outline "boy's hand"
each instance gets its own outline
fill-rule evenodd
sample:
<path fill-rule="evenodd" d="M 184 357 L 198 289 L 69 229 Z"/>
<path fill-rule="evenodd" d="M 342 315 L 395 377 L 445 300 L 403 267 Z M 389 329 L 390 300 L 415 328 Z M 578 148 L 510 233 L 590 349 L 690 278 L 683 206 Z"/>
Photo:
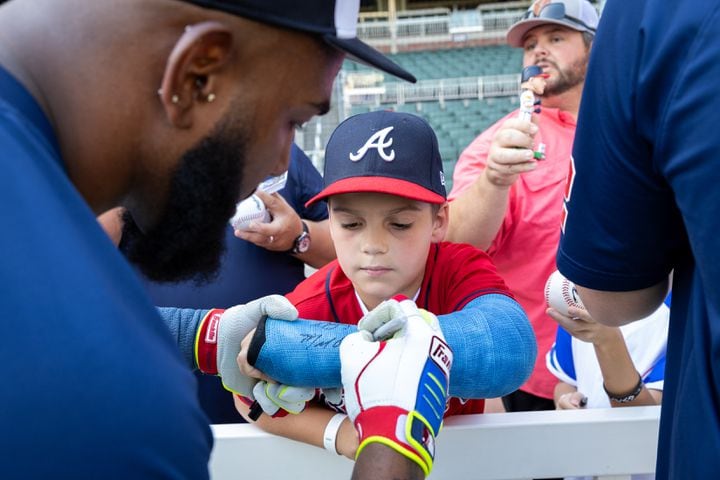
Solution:
<path fill-rule="evenodd" d="M 262 318 L 267 317 L 290 321 L 297 319 L 297 310 L 285 297 L 278 295 L 271 295 L 254 301 L 225 310 L 214 309 L 209 312 L 199 325 L 195 342 L 195 355 L 197 367 L 205 374 L 220 374 L 223 385 L 227 390 L 245 397 L 253 399 L 253 388 L 259 379 L 248 377 L 240 372 L 237 361 L 241 348 L 241 341 L 255 327 Z"/>
<path fill-rule="evenodd" d="M 446 343 L 435 316 L 419 309 L 409 300 L 388 300 L 364 317 L 359 326 L 360 331 L 346 337 L 341 344 L 340 351 L 346 409 L 360 436 L 358 455 L 367 444 L 378 442 L 390 447 L 419 464 L 427 475 L 431 470 L 434 456 L 434 440 L 440 429 L 448 395 L 449 375 L 452 362 L 452 351 Z M 399 317 L 405 321 L 394 323 L 396 329 L 384 329 L 383 336 L 393 338 L 380 342 L 372 340 L 379 330 Z"/>

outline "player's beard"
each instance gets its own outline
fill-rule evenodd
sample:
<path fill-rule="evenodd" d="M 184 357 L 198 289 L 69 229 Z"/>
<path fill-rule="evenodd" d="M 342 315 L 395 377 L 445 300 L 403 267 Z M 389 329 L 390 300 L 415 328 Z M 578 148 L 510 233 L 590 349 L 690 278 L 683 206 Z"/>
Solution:
<path fill-rule="evenodd" d="M 579 85 L 583 84 L 585 80 L 587 67 L 588 53 L 583 58 L 577 61 L 565 68 L 561 69 L 556 62 L 548 59 L 543 59 L 542 61 L 552 65 L 557 73 L 557 77 L 548 79 L 542 97 L 547 97 L 556 96 L 564 93 Z"/>
<path fill-rule="evenodd" d="M 239 197 L 245 163 L 246 128 L 239 121 L 228 118 L 220 123 L 212 133 L 182 155 L 177 168 L 172 176 L 166 205 L 155 224 L 145 231 L 141 230 L 128 211 L 123 214 L 123 231 L 120 249 L 132 263 L 136 264 L 144 275 L 152 280 L 164 282 L 185 280 L 194 277 L 198 283 L 211 280 L 219 268 L 221 256 L 225 248 L 225 232 L 228 220 L 233 214 Z"/>

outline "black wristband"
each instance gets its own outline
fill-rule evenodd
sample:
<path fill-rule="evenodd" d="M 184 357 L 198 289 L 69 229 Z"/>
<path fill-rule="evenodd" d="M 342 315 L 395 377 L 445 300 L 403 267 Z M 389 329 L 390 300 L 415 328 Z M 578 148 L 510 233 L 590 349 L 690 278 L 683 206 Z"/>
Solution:
<path fill-rule="evenodd" d="M 616 394 L 609 392 L 603 382 L 603 387 L 609 399 L 616 402 L 621 403 L 626 403 L 634 401 L 639 395 L 644 387 L 644 383 L 642 377 L 638 372 L 639 379 L 637 384 L 632 391 L 625 394 Z"/>

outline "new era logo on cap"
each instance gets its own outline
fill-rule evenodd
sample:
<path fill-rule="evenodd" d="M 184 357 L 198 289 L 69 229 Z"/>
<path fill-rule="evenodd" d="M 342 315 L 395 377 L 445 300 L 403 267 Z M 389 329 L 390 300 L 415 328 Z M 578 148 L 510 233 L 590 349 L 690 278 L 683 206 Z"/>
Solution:
<path fill-rule="evenodd" d="M 308 205 L 328 196 L 346 193 L 368 192 L 385 193 L 437 204 L 446 202 L 446 194 L 443 170 L 436 136 L 428 123 L 420 117 L 405 113 L 386 111 L 379 111 L 357 115 L 347 119 L 338 126 L 331 136 L 326 149 L 324 176 L 325 188 L 309 201 Z"/>

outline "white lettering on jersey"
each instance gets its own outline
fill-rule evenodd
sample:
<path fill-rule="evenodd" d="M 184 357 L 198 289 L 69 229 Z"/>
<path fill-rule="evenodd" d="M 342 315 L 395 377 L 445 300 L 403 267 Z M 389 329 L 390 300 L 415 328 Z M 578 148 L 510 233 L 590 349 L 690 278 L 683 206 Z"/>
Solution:
<path fill-rule="evenodd" d="M 394 149 L 388 153 L 384 150 L 393 144 L 393 138 L 386 138 L 390 132 L 395 127 L 391 126 L 377 132 L 371 136 L 361 148 L 355 154 L 351 153 L 349 155 L 349 160 L 356 162 L 363 158 L 369 149 L 373 148 L 377 149 L 378 153 L 382 159 L 389 162 L 395 159 L 395 154 Z"/>

